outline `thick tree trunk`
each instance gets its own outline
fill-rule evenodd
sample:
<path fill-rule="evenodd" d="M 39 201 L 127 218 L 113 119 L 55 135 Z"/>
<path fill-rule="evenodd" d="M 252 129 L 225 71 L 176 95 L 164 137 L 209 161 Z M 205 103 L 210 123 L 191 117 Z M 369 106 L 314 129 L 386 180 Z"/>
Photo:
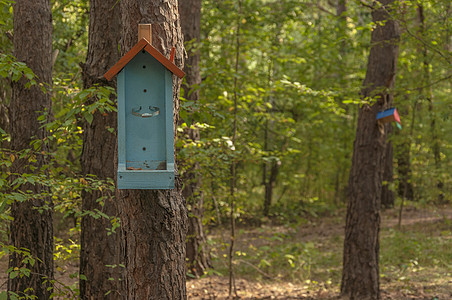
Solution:
<path fill-rule="evenodd" d="M 125 289 L 123 293 L 124 299 L 186 299 L 186 275 L 185 250 L 187 219 L 187 214 L 185 201 L 180 192 L 181 188 L 181 181 L 176 176 L 176 188 L 172 190 L 117 190 L 117 199 L 121 220 L 122 237 L 121 242 L 121 254 L 125 262 Z M 175 64 L 181 68 L 184 64 L 184 57 L 183 38 L 179 21 L 177 0 L 156 1 L 120 0 L 122 21 L 122 32 L 121 51 L 124 55 L 137 41 L 138 23 L 145 23 L 152 24 L 152 45 L 168 58 L 173 45 L 176 49 Z M 174 128 L 178 122 L 180 80 L 173 75 L 174 83 Z"/>
<path fill-rule="evenodd" d="M 374 104 L 365 104 L 359 110 L 358 123 L 349 182 L 349 201 L 347 211 L 344 247 L 341 293 L 344 298 L 365 300 L 370 299 L 380 299 L 379 280 L 379 244 L 380 214 L 382 182 L 385 160 L 387 128 L 377 123 L 376 116 L 378 112 L 390 106 L 393 100 L 390 89 L 394 86 L 398 53 L 399 30 L 397 24 L 388 13 L 393 0 L 380 1 L 381 7 L 376 6 L 372 12 L 372 21 L 379 25 L 372 31 L 371 44 L 366 76 L 363 85 L 362 94 L 364 98 L 371 97 L 377 100 Z"/>
<path fill-rule="evenodd" d="M 186 248 L 188 269 L 194 276 L 198 277 L 204 274 L 211 265 L 208 249 L 203 227 L 202 220 L 204 210 L 203 205 L 203 196 L 200 190 L 201 183 L 201 179 L 197 172 L 199 165 L 188 166 L 183 179 L 184 184 L 183 195 L 187 202 L 189 208 L 188 231 Z M 180 20 L 185 42 L 193 41 L 200 42 L 201 12 L 201 4 L 202 0 L 184 0 L 179 2 Z M 201 82 L 200 65 L 200 54 L 196 47 L 189 51 L 184 70 L 186 74 L 185 81 L 183 88 L 185 92 L 185 99 L 196 102 L 199 98 L 199 86 Z M 185 134 L 192 140 L 196 141 L 200 139 L 200 134 L 198 129 L 190 127 Z"/>
<path fill-rule="evenodd" d="M 8 280 L 8 290 L 23 296 L 26 289 L 29 295 L 34 295 L 39 299 L 49 299 L 52 292 L 52 286 L 50 282 L 53 277 L 53 225 L 52 198 L 48 196 L 49 188 L 38 183 L 21 185 L 20 190 L 33 197 L 27 201 L 11 203 L 11 216 L 15 219 L 11 222 L 10 233 L 10 243 L 17 249 L 28 249 L 35 261 L 34 265 L 22 263 L 24 256 L 14 252 L 9 255 L 9 268 L 22 267 L 30 269 L 31 276 L 20 276 Z M 25 1 L 19 0 L 13 5 L 14 39 L 14 54 L 18 60 L 26 63 L 39 78 L 48 89 L 52 82 L 52 64 L 51 60 L 52 46 L 52 20 L 50 0 Z M 47 134 L 37 119 L 40 114 L 51 109 L 51 98 L 49 92 L 43 93 L 39 86 L 25 87 L 27 80 L 23 78 L 12 85 L 13 94 L 9 109 L 11 144 L 12 151 L 18 151 L 31 148 L 30 142 L 35 139 L 43 141 Z M 44 153 L 48 151 L 47 145 L 43 142 L 41 148 L 32 154 L 35 158 L 35 162 L 31 162 L 26 158 L 20 160 L 16 159 L 12 167 L 12 173 L 24 174 L 29 173 L 41 173 L 41 167 L 48 163 L 47 159 Z"/>
<path fill-rule="evenodd" d="M 86 280 L 80 278 L 80 299 L 118 299 L 120 288 L 120 274 L 123 269 L 119 267 L 119 233 L 108 235 L 106 229 L 112 226 L 110 220 L 102 217 L 96 219 L 89 215 L 81 217 L 81 239 L 80 274 L 85 276 Z M 116 81 L 107 82 L 103 77 L 104 73 L 119 60 L 120 16 L 119 6 L 116 0 L 90 0 L 90 18 L 88 51 L 85 65 L 83 67 L 83 78 L 84 88 L 89 88 L 96 84 L 115 87 Z M 114 159 L 116 143 L 116 134 L 108 132 L 107 128 L 116 128 L 116 113 L 102 114 L 96 111 L 91 124 L 85 121 L 83 125 L 83 149 L 81 157 L 82 172 L 84 176 L 91 174 L 102 180 L 109 178 L 114 178 Z M 87 211 L 99 210 L 110 216 L 117 216 L 117 211 L 115 201 L 108 191 L 95 190 L 91 192 L 83 191 L 82 210 Z M 103 206 L 98 200 L 103 196 Z M 106 265 L 116 265 L 115 269 Z M 91 104 L 97 99 L 90 99 Z M 109 292 L 108 296 L 104 295 Z"/>

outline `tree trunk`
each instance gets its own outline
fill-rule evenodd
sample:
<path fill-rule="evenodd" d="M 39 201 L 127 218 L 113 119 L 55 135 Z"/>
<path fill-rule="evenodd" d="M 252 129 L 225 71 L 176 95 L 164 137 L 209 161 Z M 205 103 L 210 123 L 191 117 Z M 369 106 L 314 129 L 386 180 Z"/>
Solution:
<path fill-rule="evenodd" d="M 189 208 L 188 229 L 187 242 L 186 247 L 187 251 L 187 263 L 189 271 L 196 277 L 203 275 L 211 265 L 208 249 L 203 227 L 202 220 L 204 210 L 203 205 L 203 196 L 200 190 L 201 182 L 201 178 L 198 174 L 199 164 L 188 167 L 183 177 L 184 186 L 183 195 L 187 202 Z M 202 0 L 184 0 L 179 2 L 181 25 L 185 42 L 195 41 L 196 43 L 200 43 L 201 11 Z M 199 98 L 199 86 L 201 82 L 201 77 L 199 64 L 200 60 L 200 54 L 196 47 L 189 50 L 184 70 L 186 74 L 184 87 L 185 99 L 197 102 Z M 190 126 L 185 133 L 188 138 L 197 142 L 200 138 L 199 130 Z"/>
<path fill-rule="evenodd" d="M 273 201 L 273 190 L 275 186 L 280 165 L 280 161 L 273 159 L 270 161 L 263 160 L 262 170 L 264 191 L 265 191 L 264 195 L 263 216 L 268 217 L 270 213 L 270 209 Z M 272 133 L 274 125 L 274 120 L 269 116 L 273 113 L 270 108 L 267 108 L 264 132 L 264 150 L 267 154 L 271 154 L 272 150 L 275 150 L 275 146 L 276 142 Z M 269 64 L 268 85 L 272 86 L 276 72 L 277 67 L 275 58 L 271 57 Z M 274 107 L 274 96 L 272 91 L 268 100 L 271 107 Z M 281 26 L 278 26 L 278 30 L 273 41 L 279 41 L 280 30 Z M 275 43 L 272 43 L 272 47 L 276 48 L 279 46 Z"/>
<path fill-rule="evenodd" d="M 81 221 L 81 237 L 80 274 L 85 276 L 86 280 L 80 278 L 80 299 L 119 299 L 120 279 L 121 268 L 117 266 L 119 262 L 119 233 L 108 235 L 106 229 L 112 226 L 110 220 L 102 217 L 96 219 L 89 215 L 84 215 Z M 103 77 L 104 73 L 119 60 L 120 17 L 119 5 L 116 0 L 90 0 L 90 9 L 89 40 L 86 62 L 83 68 L 83 80 L 84 88 L 89 88 L 96 84 L 115 87 L 116 81 L 107 82 Z M 115 177 L 114 166 L 114 159 L 116 143 L 116 135 L 106 129 L 111 128 L 116 128 L 116 112 L 102 114 L 95 111 L 91 124 L 85 121 L 83 125 L 83 148 L 81 158 L 82 173 L 85 177 L 89 174 L 95 175 L 97 179 L 104 180 Z M 93 211 L 98 210 L 112 217 L 117 215 L 116 205 L 112 195 L 107 191 L 96 190 L 91 192 L 86 191 L 82 192 L 82 211 Z M 100 197 L 104 197 L 102 203 L 98 202 Z M 89 99 L 89 103 L 93 103 L 96 99 Z M 106 265 L 116 265 L 115 269 Z M 110 291 L 108 298 L 104 295 Z"/>
<path fill-rule="evenodd" d="M 264 208 L 263 212 L 264 216 L 268 216 L 270 212 L 270 208 L 272 203 L 273 189 L 276 183 L 277 177 L 279 170 L 280 162 L 276 160 L 272 160 L 271 163 L 264 162 L 264 178 L 265 182 L 264 183 L 265 191 Z M 266 175 L 266 168 L 270 165 L 269 176 Z"/>
<path fill-rule="evenodd" d="M 431 82 L 431 75 L 429 59 L 428 47 L 423 44 L 422 54 L 423 64 L 422 62 L 423 84 L 426 88 L 421 87 L 420 90 L 421 95 L 425 95 L 425 97 L 428 101 L 428 108 L 430 119 L 431 150 L 434 158 L 435 166 L 435 174 L 438 194 L 437 199 L 439 203 L 443 204 L 445 196 L 444 191 L 444 184 L 440 178 L 441 160 L 440 144 L 437 129 L 434 103 L 433 88 Z M 419 24 L 419 32 L 422 39 L 424 39 L 426 32 L 424 9 L 422 4 L 418 4 L 417 12 Z"/>
<path fill-rule="evenodd" d="M 47 187 L 38 183 L 33 184 L 27 183 L 18 188 L 25 193 L 30 195 L 30 199 L 22 202 L 16 201 L 11 204 L 11 215 L 14 219 L 10 226 L 10 243 L 17 249 L 28 249 L 35 261 L 34 265 L 23 263 L 24 256 L 16 252 L 11 253 L 9 259 L 9 268 L 28 268 L 31 272 L 31 276 L 19 276 L 8 280 L 8 290 L 23 296 L 27 293 L 35 296 L 39 299 L 48 299 L 52 293 L 52 286 L 50 282 L 53 277 L 53 203 Z M 18 0 L 13 4 L 14 44 L 14 54 L 18 61 L 26 63 L 33 71 L 48 90 L 52 82 L 52 24 L 51 5 L 49 0 L 24 1 Z M 10 130 L 12 151 L 19 151 L 30 148 L 30 142 L 35 139 L 43 141 L 48 134 L 37 119 L 46 110 L 50 115 L 51 103 L 50 92 L 43 92 L 39 86 L 25 87 L 27 80 L 23 78 L 12 84 L 12 98 L 9 109 Z M 36 151 L 30 155 L 35 157 L 35 162 L 30 162 L 27 158 L 15 160 L 12 169 L 12 173 L 24 174 L 31 173 L 36 174 L 44 172 L 40 168 L 48 163 L 45 153 L 49 151 L 44 141 Z"/>
<path fill-rule="evenodd" d="M 372 97 L 377 101 L 372 104 L 364 104 L 359 110 L 358 122 L 349 181 L 349 201 L 347 211 L 344 246 L 341 293 L 344 298 L 365 300 L 370 299 L 380 299 L 379 280 L 379 244 L 380 214 L 382 182 L 385 160 L 387 128 L 377 123 L 376 118 L 377 113 L 391 105 L 393 98 L 390 91 L 394 85 L 398 52 L 399 31 L 397 23 L 390 16 L 388 12 L 394 0 L 384 0 L 372 10 L 372 21 L 379 25 L 372 31 L 371 44 L 366 76 L 363 84 L 362 93 L 363 98 Z"/>
<path fill-rule="evenodd" d="M 410 157 L 411 153 L 410 149 L 411 145 L 410 139 L 407 139 L 398 145 L 396 153 L 397 166 L 398 180 L 399 180 L 398 187 L 398 193 L 399 197 L 409 200 L 414 200 L 414 191 L 413 186 L 411 182 L 411 166 Z M 412 109 L 416 109 L 415 107 Z"/>
<path fill-rule="evenodd" d="M 117 190 L 117 201 L 121 219 L 122 236 L 121 241 L 121 255 L 124 259 L 125 269 L 124 281 L 125 287 L 123 294 L 124 299 L 186 299 L 186 275 L 185 250 L 187 219 L 187 214 L 185 201 L 180 192 L 181 188 L 181 180 L 176 176 L 176 188 L 172 190 Z M 152 24 L 152 43 L 164 56 L 169 57 L 172 46 L 176 48 L 175 64 L 183 69 L 184 59 L 183 37 L 180 27 L 177 0 L 162 1 L 122 0 L 121 4 L 122 30 L 121 51 L 124 55 L 137 41 L 138 23 L 145 23 Z M 174 101 L 174 128 L 178 122 L 180 80 L 173 75 Z"/>

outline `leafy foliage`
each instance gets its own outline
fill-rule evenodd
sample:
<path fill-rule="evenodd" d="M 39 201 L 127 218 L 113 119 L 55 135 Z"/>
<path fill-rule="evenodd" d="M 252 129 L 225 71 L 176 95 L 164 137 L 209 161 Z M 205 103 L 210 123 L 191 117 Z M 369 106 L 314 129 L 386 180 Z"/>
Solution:
<path fill-rule="evenodd" d="M 212 227 L 222 224 L 230 212 L 229 200 L 230 166 L 232 161 L 237 162 L 237 206 L 233 212 L 242 224 L 302 224 L 304 216 L 314 217 L 335 211 L 345 203 L 357 109 L 365 100 L 359 94 L 365 74 L 370 35 L 375 28 L 365 1 L 349 1 L 342 14 L 331 1 L 310 1 L 243 0 L 240 15 L 236 0 L 204 0 L 202 10 L 202 36 L 200 42 L 186 41 L 186 47 L 200 50 L 202 81 L 198 87 L 201 97 L 197 103 L 182 98 L 177 144 L 181 174 L 197 163 L 202 182 L 201 192 L 205 200 L 204 222 Z M 113 90 L 105 87 L 81 88 L 81 66 L 86 56 L 89 6 L 86 0 L 52 0 L 54 29 L 54 63 L 53 86 L 41 86 L 42 90 L 52 94 L 52 114 L 43 110 L 39 119 L 50 134 L 46 141 L 34 140 L 27 150 L 15 153 L 8 149 L 8 127 L 3 125 L 7 115 L 2 109 L 8 106 L 11 97 L 10 82 L 25 77 L 29 88 L 39 82 L 31 69 L 14 58 L 12 48 L 12 0 L 0 0 L 0 125 L 1 142 L 0 165 L 0 225 L 4 256 L 10 251 L 27 251 L 23 249 L 12 249 L 6 244 L 10 205 L 14 201 L 26 201 L 32 197 L 44 196 L 17 191 L 20 185 L 40 183 L 50 188 L 55 205 L 43 209 L 55 209 L 58 231 L 55 258 L 62 263 L 77 259 L 79 248 L 80 217 L 84 215 L 110 219 L 112 226 L 105 234 L 111 234 L 119 227 L 120 221 L 99 211 L 81 211 L 81 191 L 99 190 L 103 193 L 114 190 L 113 180 L 102 181 L 92 176 L 82 177 L 79 160 L 82 147 L 82 122 L 91 123 L 95 112 L 105 113 L 116 109 L 110 97 Z M 396 154 L 393 190 L 398 190 L 402 184 L 402 158 L 407 158 L 410 166 L 408 182 L 413 186 L 414 194 L 413 200 L 425 204 L 451 202 L 452 130 L 450 114 L 451 75 L 451 43 L 450 0 L 420 0 L 398 3 L 391 14 L 399 23 L 402 29 L 398 70 L 395 91 L 395 103 L 401 115 L 404 129 L 392 135 Z M 328 252 L 318 253 L 319 245 L 292 240 L 290 235 L 275 234 L 269 238 L 276 244 L 258 246 L 236 254 L 239 259 L 253 265 L 268 275 L 282 265 L 291 272 L 282 277 L 302 281 L 311 280 L 323 259 L 339 264 L 337 253 Z M 405 243 L 405 250 L 413 254 L 412 261 L 433 263 L 441 253 L 424 254 L 425 245 L 417 240 L 429 238 L 394 232 L 389 236 L 393 243 Z M 29 174 L 10 174 L 10 167 L 16 159 L 34 160 L 41 149 L 42 142 L 50 146 L 48 165 Z M 264 217 L 262 211 L 270 166 L 277 169 L 269 217 Z M 383 264 L 394 265 L 401 262 L 413 269 L 415 263 L 402 257 L 404 253 L 395 253 L 389 257 L 384 256 Z M 234 109 L 234 94 L 238 94 L 238 133 L 235 143 L 232 142 L 232 117 Z M 186 128 L 200 129 L 201 140 L 191 140 L 186 133 Z M 65 286 L 56 292 L 77 295 L 77 286 Z M 25 268 L 8 271 L 9 276 L 28 276 Z M 440 244 L 441 240 L 432 238 L 430 242 Z M 240 26 L 239 40 L 236 35 L 238 22 Z M 240 63 L 235 73 L 235 57 Z M 423 28 L 419 18 L 422 7 Z M 252 267 L 242 272 L 256 272 Z M 221 252 L 213 253 L 222 259 Z"/>

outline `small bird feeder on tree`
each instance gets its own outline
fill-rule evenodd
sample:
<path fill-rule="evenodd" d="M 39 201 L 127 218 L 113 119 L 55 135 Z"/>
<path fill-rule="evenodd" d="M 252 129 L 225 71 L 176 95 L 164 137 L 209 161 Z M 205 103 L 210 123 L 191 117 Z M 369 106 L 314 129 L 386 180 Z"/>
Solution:
<path fill-rule="evenodd" d="M 185 73 L 174 64 L 174 47 L 169 60 L 151 45 L 151 25 L 145 25 L 139 24 L 139 42 L 117 62 L 104 76 L 109 81 L 117 74 L 118 120 L 118 158 L 117 185 L 118 189 L 174 189 L 175 170 L 174 165 L 173 99 L 173 74 L 180 78 L 184 77 Z"/>
<path fill-rule="evenodd" d="M 378 122 L 384 124 L 382 123 L 396 122 L 398 128 L 401 129 L 401 122 L 400 117 L 398 113 L 396 108 L 391 108 L 389 109 L 388 109 L 378 113 L 377 116 L 377 120 Z"/>

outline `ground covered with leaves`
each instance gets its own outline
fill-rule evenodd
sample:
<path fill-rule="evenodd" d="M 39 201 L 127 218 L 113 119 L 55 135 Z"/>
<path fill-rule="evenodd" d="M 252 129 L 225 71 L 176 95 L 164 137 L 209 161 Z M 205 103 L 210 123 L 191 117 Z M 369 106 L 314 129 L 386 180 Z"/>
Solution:
<path fill-rule="evenodd" d="M 236 243 L 234 266 L 235 271 L 237 299 L 338 299 L 340 283 L 345 212 L 341 211 L 335 215 L 319 218 L 308 218 L 298 224 L 290 226 L 274 226 L 269 222 L 256 228 L 240 228 Z M 382 229 L 381 234 L 380 267 L 382 298 L 396 300 L 409 299 L 452 300 L 452 213 L 452 209 L 447 207 L 425 208 L 410 207 L 404 210 L 402 217 L 402 227 L 398 226 L 398 209 L 385 210 L 382 214 Z M 228 231 L 216 229 L 209 234 L 214 265 L 213 275 L 187 282 L 189 299 L 227 299 L 229 292 L 229 281 L 226 256 L 228 244 Z"/>
<path fill-rule="evenodd" d="M 339 211 L 331 216 L 300 218 L 300 222 L 289 225 L 276 225 L 270 220 L 265 220 L 258 226 L 238 226 L 234 262 L 236 299 L 338 299 L 341 275 L 343 236 L 345 211 Z M 397 300 L 411 299 L 446 300 L 452 299 L 452 233 L 452 207 L 422 208 L 410 207 L 403 210 L 402 227 L 398 228 L 398 209 L 385 210 L 382 215 L 380 266 L 382 298 Z M 208 235 L 214 267 L 203 278 L 187 280 L 188 299 L 227 299 L 229 292 L 229 277 L 226 254 L 228 249 L 229 235 L 228 228 L 212 228 Z M 79 246 L 74 242 L 66 242 L 58 239 L 56 249 L 56 277 L 61 294 L 57 299 L 77 299 L 78 261 Z M 0 279 L 2 284 L 0 290 L 6 290 L 7 256 L 0 258 Z"/>

